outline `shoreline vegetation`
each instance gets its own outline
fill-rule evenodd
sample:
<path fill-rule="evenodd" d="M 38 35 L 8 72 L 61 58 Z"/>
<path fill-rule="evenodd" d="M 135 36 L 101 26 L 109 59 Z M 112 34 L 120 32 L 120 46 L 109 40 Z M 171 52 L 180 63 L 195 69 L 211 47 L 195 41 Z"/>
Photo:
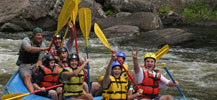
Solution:
<path fill-rule="evenodd" d="M 178 11 L 177 9 L 177 11 L 172 8 L 168 6 L 166 6 L 163 8 L 159 9 L 158 14 L 160 15 L 165 13 L 176 12 L 179 16 L 183 17 L 184 21 L 185 19 L 187 23 L 185 24 L 191 24 L 193 22 L 198 21 L 202 21 L 215 20 L 216 22 L 217 18 L 217 3 L 211 4 L 210 5 L 207 1 L 203 0 L 197 0 L 194 2 L 189 2 L 184 5 L 182 9 L 183 10 Z M 214 0 L 216 1 L 217 1 L 217 0 Z"/>

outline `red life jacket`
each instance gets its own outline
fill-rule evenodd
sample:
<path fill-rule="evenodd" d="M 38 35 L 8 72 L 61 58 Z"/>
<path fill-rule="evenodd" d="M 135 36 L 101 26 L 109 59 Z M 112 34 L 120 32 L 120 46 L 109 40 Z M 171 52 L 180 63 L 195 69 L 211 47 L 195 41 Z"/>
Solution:
<path fill-rule="evenodd" d="M 83 70 L 84 74 L 84 81 L 87 82 L 88 82 L 88 78 L 87 71 L 85 70 Z"/>
<path fill-rule="evenodd" d="M 139 97 L 137 97 L 141 99 L 142 98 L 151 99 L 155 98 L 159 96 L 159 85 L 160 81 L 161 73 L 160 69 L 154 69 L 155 73 L 156 72 L 155 76 L 151 73 L 147 72 L 149 71 L 144 70 L 144 76 L 145 76 L 141 84 L 137 85 L 142 89 L 143 89 L 143 94 Z"/>
<path fill-rule="evenodd" d="M 57 56 L 57 50 L 55 48 L 51 48 L 50 52 L 53 56 Z"/>
<path fill-rule="evenodd" d="M 45 87 L 45 88 L 53 86 L 57 84 L 58 80 L 58 74 L 57 74 L 60 67 L 58 66 L 54 66 L 53 73 L 52 70 L 44 66 L 43 68 L 42 66 L 42 70 L 44 73 L 45 74 L 42 81 L 40 85 L 40 87 Z"/>

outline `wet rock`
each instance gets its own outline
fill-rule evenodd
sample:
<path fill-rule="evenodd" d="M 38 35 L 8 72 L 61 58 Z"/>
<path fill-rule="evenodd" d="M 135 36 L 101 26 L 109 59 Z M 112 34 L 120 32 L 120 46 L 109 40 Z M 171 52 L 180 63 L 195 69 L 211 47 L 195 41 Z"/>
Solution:
<path fill-rule="evenodd" d="M 98 3 L 94 3 L 94 8 L 93 13 L 94 17 L 101 18 L 106 18 L 105 12 L 103 11 L 102 7 L 103 6 Z"/>
<path fill-rule="evenodd" d="M 11 23 L 4 23 L 6 24 L 2 25 L 2 27 L 0 31 L 4 31 L 11 32 L 12 31 L 13 32 L 15 30 L 20 31 L 24 31 L 23 28 L 15 24 Z"/>
<path fill-rule="evenodd" d="M 14 0 L 4 0 L 0 2 L 0 30 L 4 31 L 8 30 L 13 31 L 19 31 L 26 30 L 24 31 L 31 30 L 37 26 L 41 27 L 44 29 L 53 29 L 57 27 L 55 27 L 57 22 L 56 20 L 60 6 L 63 2 L 62 0 Z"/>
<path fill-rule="evenodd" d="M 180 24 L 184 22 L 182 17 L 178 14 L 172 11 L 167 12 L 169 13 L 161 13 L 160 16 L 161 20 L 164 25 L 176 25 Z"/>
<path fill-rule="evenodd" d="M 125 17 L 131 15 L 131 13 L 127 12 L 120 12 L 116 14 L 116 17 Z"/>
<path fill-rule="evenodd" d="M 176 44 L 191 40 L 193 39 L 193 34 L 185 31 L 181 29 L 175 28 L 168 28 L 160 30 L 155 30 L 143 33 L 141 35 L 133 37 L 134 38 L 124 41 L 126 40 L 119 42 L 123 45 L 139 46 L 144 47 L 156 47 L 161 46 L 165 44 L 175 45 Z M 129 41 L 131 42 L 128 42 Z"/>
<path fill-rule="evenodd" d="M 161 26 L 159 22 L 159 17 L 155 14 L 148 12 L 136 12 L 138 13 L 133 13 L 128 16 L 118 17 L 108 16 L 110 17 L 104 18 L 96 18 L 96 23 L 98 23 L 102 29 L 103 29 L 114 26 L 119 25 L 127 25 L 136 26 L 140 28 L 140 30 L 146 31 L 149 30 L 153 30 L 159 28 Z"/>
<path fill-rule="evenodd" d="M 139 35 L 139 28 L 137 26 L 123 25 L 119 25 L 111 27 L 110 27 L 103 30 L 103 31 L 106 36 L 106 37 L 121 36 L 131 36 L 137 34 L 135 35 Z"/>

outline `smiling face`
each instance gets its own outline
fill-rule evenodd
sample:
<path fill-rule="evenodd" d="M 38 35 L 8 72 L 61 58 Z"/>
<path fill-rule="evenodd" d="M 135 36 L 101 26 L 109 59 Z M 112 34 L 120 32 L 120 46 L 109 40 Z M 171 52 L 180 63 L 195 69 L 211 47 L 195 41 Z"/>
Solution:
<path fill-rule="evenodd" d="M 146 62 L 144 63 L 146 68 L 151 69 L 153 69 L 155 66 L 155 60 L 152 58 L 148 58 L 144 61 Z"/>
<path fill-rule="evenodd" d="M 120 66 L 116 66 L 111 70 L 113 71 L 113 75 L 117 78 L 121 75 L 122 70 Z"/>
<path fill-rule="evenodd" d="M 76 59 L 71 59 L 69 63 L 69 64 L 71 68 L 77 68 L 78 64 L 78 60 Z"/>
<path fill-rule="evenodd" d="M 42 36 L 43 38 L 42 33 L 35 33 L 37 34 L 33 34 L 32 38 L 34 43 L 38 44 L 39 43 L 42 41 Z"/>
<path fill-rule="evenodd" d="M 59 48 L 61 45 L 62 39 L 57 38 L 56 40 L 55 38 L 54 44 L 56 48 Z"/>
<path fill-rule="evenodd" d="M 68 53 L 66 52 L 61 52 L 59 56 L 59 57 L 62 62 L 66 62 L 67 60 Z"/>

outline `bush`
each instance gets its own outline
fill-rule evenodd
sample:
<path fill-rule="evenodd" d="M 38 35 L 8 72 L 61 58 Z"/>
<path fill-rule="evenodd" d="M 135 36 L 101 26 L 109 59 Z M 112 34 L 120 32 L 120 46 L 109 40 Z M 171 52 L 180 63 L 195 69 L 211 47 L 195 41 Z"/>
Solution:
<path fill-rule="evenodd" d="M 114 11 L 110 10 L 106 10 L 105 13 L 106 16 L 113 15 L 115 15 Z"/>
<path fill-rule="evenodd" d="M 159 10 L 159 13 L 169 13 L 167 12 L 172 11 L 172 9 L 168 6 L 165 7 Z"/>
<path fill-rule="evenodd" d="M 189 23 L 194 20 L 198 20 L 211 19 L 217 19 L 217 10 L 210 8 L 209 9 L 209 5 L 204 1 L 206 0 L 197 0 L 193 3 L 188 3 L 184 9 L 181 13 L 181 15 L 187 19 L 188 23 Z"/>

